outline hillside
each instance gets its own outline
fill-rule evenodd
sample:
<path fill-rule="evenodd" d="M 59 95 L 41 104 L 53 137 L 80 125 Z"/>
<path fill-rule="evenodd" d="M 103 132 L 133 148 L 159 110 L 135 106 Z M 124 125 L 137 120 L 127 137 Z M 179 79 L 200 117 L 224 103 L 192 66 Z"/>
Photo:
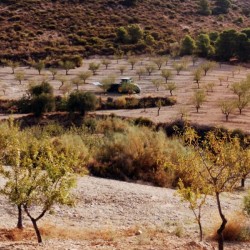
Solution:
<path fill-rule="evenodd" d="M 179 40 L 186 34 L 196 35 L 202 31 L 221 31 L 229 28 L 233 28 L 239 30 L 250 26 L 250 4 L 248 0 L 233 0 L 228 13 L 217 15 L 213 14 L 206 16 L 198 14 L 197 1 L 193 0 L 139 0 L 133 6 L 128 6 L 125 3 L 130 1 L 116 0 L 42 0 L 3 0 L 0 4 L 0 53 L 2 57 L 7 57 L 11 55 L 42 57 L 41 58 L 52 55 L 61 55 L 62 53 L 78 53 L 83 56 L 98 54 L 113 54 L 117 49 L 122 48 L 125 52 L 130 50 L 142 53 L 156 51 L 161 53 L 168 52 L 169 44 Z M 152 36 L 154 40 L 145 43 L 129 44 L 122 44 L 117 41 L 116 32 L 117 28 L 123 26 L 125 27 L 131 24 L 139 24 L 147 34 Z M 215 1 L 210 0 L 212 9 L 215 4 Z"/>
<path fill-rule="evenodd" d="M 111 250 L 116 249 L 125 250 L 129 249 L 146 250 L 152 249 L 157 250 L 167 249 L 170 250 L 199 250 L 197 249 L 210 250 L 215 249 L 217 242 L 209 240 L 209 236 L 218 219 L 217 210 L 214 197 L 209 197 L 202 213 L 202 222 L 205 230 L 206 238 L 202 243 L 198 242 L 198 229 L 192 213 L 187 204 L 180 202 L 180 198 L 176 194 L 175 190 L 137 184 L 102 179 L 91 177 L 79 177 L 76 191 L 77 201 L 75 208 L 67 207 L 55 206 L 52 213 L 48 213 L 40 222 L 39 225 L 43 229 L 44 245 L 37 244 L 33 232 L 29 231 L 30 225 L 29 219 L 25 216 L 24 219 L 25 229 L 23 234 L 14 231 L 11 235 L 6 229 L 14 228 L 16 221 L 16 209 L 8 204 L 4 197 L 0 196 L 1 205 L 0 208 L 0 249 L 8 250 L 19 249 L 27 250 L 40 249 L 84 249 L 88 250 L 95 249 L 101 250 L 102 249 Z M 231 194 L 224 194 L 222 202 L 223 209 L 226 209 L 226 214 L 230 219 L 235 217 L 236 213 L 241 210 L 242 197 L 247 193 L 242 191 Z M 250 242 L 226 242 L 225 249 L 230 250 L 249 250 Z M 0 179 L 0 185 L 2 185 L 2 179 Z"/>

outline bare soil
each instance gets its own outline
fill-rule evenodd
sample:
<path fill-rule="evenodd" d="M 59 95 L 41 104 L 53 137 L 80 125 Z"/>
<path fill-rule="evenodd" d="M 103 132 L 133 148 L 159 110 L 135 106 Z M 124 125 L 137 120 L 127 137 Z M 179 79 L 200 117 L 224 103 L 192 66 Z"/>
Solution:
<path fill-rule="evenodd" d="M 235 109 L 229 117 L 228 123 L 219 106 L 220 100 L 236 100 L 237 96 L 231 91 L 231 86 L 234 82 L 238 82 L 245 79 L 250 72 L 249 68 L 223 64 L 208 72 L 207 76 L 203 77 L 200 83 L 200 88 L 204 89 L 206 84 L 213 82 L 215 85 L 212 92 L 208 92 L 206 101 L 201 107 L 198 114 L 192 102 L 193 93 L 197 89 L 197 85 L 193 80 L 193 71 L 205 61 L 200 58 L 194 67 L 190 61 L 188 68 L 177 75 L 173 67 L 174 60 L 170 60 L 167 65 L 163 65 L 161 69 L 170 69 L 174 76 L 169 80 L 175 82 L 178 88 L 173 93 L 173 97 L 177 99 L 177 104 L 171 107 L 162 107 L 159 116 L 157 116 L 157 108 L 147 109 L 145 113 L 143 109 L 127 110 L 118 110 L 98 111 L 97 114 L 108 114 L 112 113 L 124 117 L 146 117 L 152 120 L 156 123 L 162 122 L 164 123 L 173 121 L 181 118 L 181 110 L 186 112 L 186 119 L 194 123 L 213 126 L 222 126 L 229 129 L 240 129 L 246 132 L 250 133 L 250 104 L 240 115 L 238 109 Z M 88 79 L 86 84 L 79 88 L 97 93 L 103 98 L 111 97 L 116 98 L 121 95 L 113 95 L 102 94 L 102 90 L 97 86 L 93 85 L 94 82 L 99 82 L 106 77 L 110 75 L 116 76 L 118 82 L 121 77 L 119 69 L 120 66 L 126 66 L 123 76 L 132 77 L 137 84 L 141 87 L 141 93 L 135 96 L 139 97 L 148 96 L 170 96 L 169 90 L 168 92 L 163 85 L 158 92 L 152 83 L 152 79 L 162 79 L 161 74 L 161 70 L 155 70 L 151 76 L 144 74 L 139 81 L 136 70 L 152 63 L 153 58 L 145 57 L 138 57 L 138 61 L 133 71 L 127 60 L 112 60 L 107 70 L 102 64 L 96 75 Z M 0 68 L 0 90 L 1 98 L 6 99 L 17 99 L 26 94 L 28 85 L 32 82 L 37 82 L 46 79 L 51 83 L 55 90 L 55 94 L 64 95 L 59 88 L 61 84 L 59 80 L 52 80 L 52 76 L 48 70 L 44 70 L 39 77 L 37 70 L 25 68 L 19 68 L 15 71 L 25 70 L 26 78 L 21 85 L 18 83 L 13 75 L 10 68 Z M 69 75 L 65 76 L 65 71 L 58 70 L 57 78 L 62 75 L 69 81 L 78 75 L 80 72 L 88 70 L 88 66 L 90 62 L 101 63 L 101 58 L 96 58 L 85 60 L 83 66 L 69 71 Z M 220 78 L 224 79 L 220 82 Z"/>
<path fill-rule="evenodd" d="M 119 249 L 123 250 L 130 249 L 150 249 L 154 250 L 171 249 L 202 249 L 206 250 L 215 249 L 217 243 L 208 239 L 211 233 L 220 222 L 214 197 L 209 197 L 203 211 L 202 221 L 205 232 L 205 241 L 201 243 L 198 240 L 198 228 L 193 216 L 186 203 L 182 203 L 175 190 L 150 186 L 137 183 L 129 183 L 86 176 L 78 178 L 78 185 L 75 191 L 77 198 L 76 204 L 73 208 L 67 207 L 55 206 L 52 212 L 47 214 L 39 223 L 43 234 L 44 244 L 38 245 L 27 216 L 24 217 L 25 231 L 15 229 L 17 213 L 15 207 L 11 206 L 4 197 L 0 195 L 0 249 L 89 249 Z M 232 194 L 222 194 L 222 208 L 227 218 L 235 218 L 242 209 L 242 197 L 247 193 L 243 191 L 237 191 Z M 226 243 L 226 249 L 235 250 L 246 250 L 250 248 L 250 243 L 246 242 L 236 243 Z M 37 207 L 31 213 L 39 213 Z M 249 219 L 243 222 L 249 224 Z"/>

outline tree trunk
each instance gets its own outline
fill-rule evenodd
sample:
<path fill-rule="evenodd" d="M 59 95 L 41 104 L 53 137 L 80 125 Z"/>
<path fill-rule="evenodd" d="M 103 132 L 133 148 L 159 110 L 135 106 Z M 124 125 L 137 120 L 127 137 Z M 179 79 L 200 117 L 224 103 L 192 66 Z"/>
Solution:
<path fill-rule="evenodd" d="M 23 229 L 22 216 L 22 210 L 21 205 L 19 205 L 17 206 L 18 210 L 18 217 L 17 228 L 19 229 Z"/>
<path fill-rule="evenodd" d="M 160 112 L 160 108 L 158 108 L 158 111 L 157 116 L 159 116 Z"/>
<path fill-rule="evenodd" d="M 241 181 L 241 187 L 244 188 L 245 186 L 245 178 L 242 178 Z"/>
<path fill-rule="evenodd" d="M 204 240 L 203 239 L 203 233 L 202 226 L 200 220 L 198 222 L 200 233 L 200 241 Z"/>
<path fill-rule="evenodd" d="M 218 248 L 219 250 L 223 250 L 224 248 L 224 241 L 223 232 L 225 228 L 227 221 L 223 213 L 222 212 L 220 201 L 219 193 L 217 192 L 216 191 L 216 196 L 217 204 L 219 212 L 222 222 L 221 226 L 220 227 L 217 231 L 218 237 Z"/>
<path fill-rule="evenodd" d="M 36 219 L 32 218 L 31 220 L 36 233 L 37 238 L 38 242 L 38 243 L 42 243 L 42 239 L 39 229 L 37 225 L 37 223 Z"/>
<path fill-rule="evenodd" d="M 226 121 L 228 121 L 229 116 L 230 115 L 226 114 Z"/>

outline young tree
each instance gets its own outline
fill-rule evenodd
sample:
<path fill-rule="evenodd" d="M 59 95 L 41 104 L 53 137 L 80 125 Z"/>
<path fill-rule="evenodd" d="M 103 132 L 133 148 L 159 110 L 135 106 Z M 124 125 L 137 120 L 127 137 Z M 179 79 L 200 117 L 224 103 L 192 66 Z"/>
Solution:
<path fill-rule="evenodd" d="M 145 67 L 145 69 L 147 72 L 149 76 L 156 70 L 155 66 L 152 64 L 148 65 Z"/>
<path fill-rule="evenodd" d="M 20 83 L 18 84 L 22 84 L 22 82 L 25 78 L 25 72 L 23 71 L 17 71 L 19 72 L 15 72 L 15 79 Z"/>
<path fill-rule="evenodd" d="M 10 60 L 6 60 L 6 65 L 12 69 L 12 74 L 16 73 L 15 72 L 15 69 L 20 66 L 19 62 L 15 62 Z"/>
<path fill-rule="evenodd" d="M 60 90 L 62 89 L 64 85 L 68 80 L 66 77 L 67 76 L 62 75 L 58 75 L 57 78 L 58 81 L 62 83 L 61 84 L 59 87 L 59 91 Z"/>
<path fill-rule="evenodd" d="M 205 92 L 202 90 L 199 90 L 195 91 L 193 96 L 192 101 L 195 106 L 197 112 L 198 114 L 200 107 L 201 109 L 201 105 L 205 102 L 206 98 Z"/>
<path fill-rule="evenodd" d="M 138 68 L 136 71 L 137 76 L 138 74 L 139 80 L 141 80 L 141 76 L 145 74 L 145 72 L 146 72 L 144 68 Z"/>
<path fill-rule="evenodd" d="M 162 79 L 154 79 L 153 78 L 152 83 L 156 88 L 157 91 L 159 91 L 160 86 L 163 84 L 161 80 Z"/>
<path fill-rule="evenodd" d="M 156 57 L 153 61 L 157 66 L 159 71 L 160 69 L 161 71 L 161 68 L 165 61 L 166 61 L 164 57 L 159 57 L 157 59 Z"/>
<path fill-rule="evenodd" d="M 199 189 L 195 187 L 185 187 L 184 183 L 180 180 L 178 184 L 178 193 L 181 197 L 183 202 L 185 201 L 189 203 L 189 207 L 193 213 L 198 224 L 200 233 L 200 241 L 204 240 L 203 239 L 203 230 L 201 221 L 202 209 L 206 202 L 207 193 L 208 193 L 204 186 L 203 190 L 202 188 Z"/>
<path fill-rule="evenodd" d="M 174 94 L 172 93 L 175 89 L 176 91 L 177 86 L 175 82 L 170 82 L 165 85 L 165 89 L 170 91 L 170 95 L 172 96 Z"/>
<path fill-rule="evenodd" d="M 162 105 L 162 100 L 160 99 L 156 101 L 156 104 L 155 102 L 157 109 L 158 107 L 157 112 L 157 116 L 161 115 L 160 114 L 160 112 Z"/>
<path fill-rule="evenodd" d="M 195 70 L 193 74 L 194 74 L 193 76 L 193 80 L 197 83 L 198 90 L 200 87 L 200 81 L 202 78 L 202 72 L 201 68 L 199 68 Z"/>
<path fill-rule="evenodd" d="M 100 66 L 100 64 L 92 62 L 89 64 L 89 70 L 92 71 L 93 75 L 94 75 L 98 74 L 96 73 Z"/>
<path fill-rule="evenodd" d="M 102 63 L 105 67 L 105 69 L 108 69 L 108 67 L 111 63 L 111 60 L 105 59 L 104 60 L 103 58 Z"/>
<path fill-rule="evenodd" d="M 191 179 L 191 184 L 192 191 L 200 188 L 205 187 L 209 190 L 209 193 L 215 196 L 218 210 L 222 223 L 217 231 L 218 237 L 218 250 L 224 250 L 224 243 L 223 232 L 227 223 L 227 220 L 223 212 L 223 208 L 221 205 L 221 194 L 224 192 L 231 192 L 241 179 L 241 170 L 240 157 L 241 143 L 239 137 L 234 137 L 229 133 L 218 130 L 208 132 L 204 139 L 201 147 L 198 146 L 197 136 L 195 132 L 190 132 L 190 128 L 184 132 L 185 143 L 189 142 L 190 147 L 195 155 L 192 159 L 197 160 L 197 164 L 195 164 L 195 168 L 189 168 L 189 171 L 195 171 L 191 175 L 196 177 Z M 187 169 L 190 162 L 188 158 L 185 165 Z"/>
<path fill-rule="evenodd" d="M 209 82 L 211 83 L 207 83 L 205 86 L 206 92 L 208 93 L 209 92 L 213 92 L 214 90 L 214 86 L 215 86 L 214 82 Z"/>
<path fill-rule="evenodd" d="M 86 84 L 86 80 L 90 78 L 92 76 L 92 72 L 90 71 L 86 71 L 81 73 L 78 75 L 78 78 L 83 81 L 83 84 Z"/>
<path fill-rule="evenodd" d="M 171 77 L 172 77 L 172 73 L 171 70 L 167 69 L 163 69 L 161 72 L 161 76 L 166 80 L 166 84 Z"/>
<path fill-rule="evenodd" d="M 229 120 L 229 116 L 233 111 L 235 108 L 235 103 L 232 101 L 224 100 L 219 103 L 222 113 L 225 115 L 226 118 L 226 122 L 227 121 Z"/>
<path fill-rule="evenodd" d="M 126 66 L 123 66 L 123 65 L 119 67 L 120 74 L 123 75 L 125 70 L 126 70 Z"/>
<path fill-rule="evenodd" d="M 50 68 L 49 71 L 51 72 L 52 76 L 52 80 L 55 80 L 55 78 L 58 72 L 57 69 L 53 68 Z"/>
<path fill-rule="evenodd" d="M 43 60 L 39 60 L 39 61 L 34 63 L 33 66 L 38 72 L 40 76 L 42 70 L 45 68 L 45 64 Z"/>
<path fill-rule="evenodd" d="M 76 77 L 71 80 L 72 85 L 76 85 L 76 86 L 77 90 L 76 88 L 77 92 L 79 90 L 79 86 L 83 84 L 83 81 L 78 77 Z"/>
<path fill-rule="evenodd" d="M 40 141 L 34 139 L 25 147 L 22 146 L 23 142 L 18 142 L 19 145 L 16 149 L 16 160 L 13 164 L 11 170 L 5 170 L 5 177 L 7 177 L 7 182 L 4 188 L 4 193 L 9 197 L 11 202 L 17 205 L 21 204 L 32 223 L 37 237 L 38 243 L 42 243 L 42 238 L 37 223 L 52 207 L 54 204 L 71 205 L 73 204 L 73 197 L 70 193 L 70 191 L 75 185 L 75 178 L 72 170 L 72 166 L 80 162 L 70 150 L 58 150 L 53 143 L 47 139 Z M 33 206 L 41 209 L 40 213 L 35 217 L 32 213 Z M 18 171 L 18 179 L 15 179 Z"/>
<path fill-rule="evenodd" d="M 244 96 L 244 97 L 239 99 L 235 102 L 235 106 L 239 109 L 239 113 L 242 114 L 242 110 L 246 108 L 248 105 L 250 101 L 250 95 L 248 96 Z"/>
<path fill-rule="evenodd" d="M 185 69 L 185 65 L 182 63 L 174 63 L 173 66 L 176 71 L 176 74 L 179 75 L 180 75 L 180 72 Z"/>
<path fill-rule="evenodd" d="M 201 68 L 204 72 L 204 76 L 206 76 L 209 70 L 211 70 L 215 68 L 217 64 L 215 62 L 209 61 L 204 63 L 201 65 Z"/>
<path fill-rule="evenodd" d="M 70 74 L 69 73 L 69 70 L 73 69 L 77 66 L 76 65 L 73 61 L 65 60 L 67 61 L 60 61 L 60 63 L 59 63 L 61 67 L 65 70 L 66 75 Z"/>
<path fill-rule="evenodd" d="M 139 61 L 134 57 L 132 57 L 128 59 L 129 64 L 131 65 L 131 70 L 135 70 L 134 69 L 135 64 Z"/>
<path fill-rule="evenodd" d="M 238 96 L 238 99 L 239 101 L 246 96 L 248 96 L 248 95 L 250 91 L 250 81 L 246 80 L 245 81 L 237 82 L 232 84 L 231 87 L 232 91 Z"/>

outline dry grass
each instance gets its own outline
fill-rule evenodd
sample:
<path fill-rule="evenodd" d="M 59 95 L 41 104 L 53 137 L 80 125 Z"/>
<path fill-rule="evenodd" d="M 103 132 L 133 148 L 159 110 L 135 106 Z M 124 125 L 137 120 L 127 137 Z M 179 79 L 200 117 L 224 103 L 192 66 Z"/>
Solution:
<path fill-rule="evenodd" d="M 226 225 L 226 227 L 223 233 L 224 239 L 226 241 L 250 241 L 250 227 L 246 225 L 245 220 L 246 222 L 246 220 L 245 216 L 241 213 L 236 213 L 231 216 L 230 216 Z M 212 240 L 218 240 L 217 231 L 220 226 L 219 224 L 214 227 L 213 233 L 211 237 Z"/>

